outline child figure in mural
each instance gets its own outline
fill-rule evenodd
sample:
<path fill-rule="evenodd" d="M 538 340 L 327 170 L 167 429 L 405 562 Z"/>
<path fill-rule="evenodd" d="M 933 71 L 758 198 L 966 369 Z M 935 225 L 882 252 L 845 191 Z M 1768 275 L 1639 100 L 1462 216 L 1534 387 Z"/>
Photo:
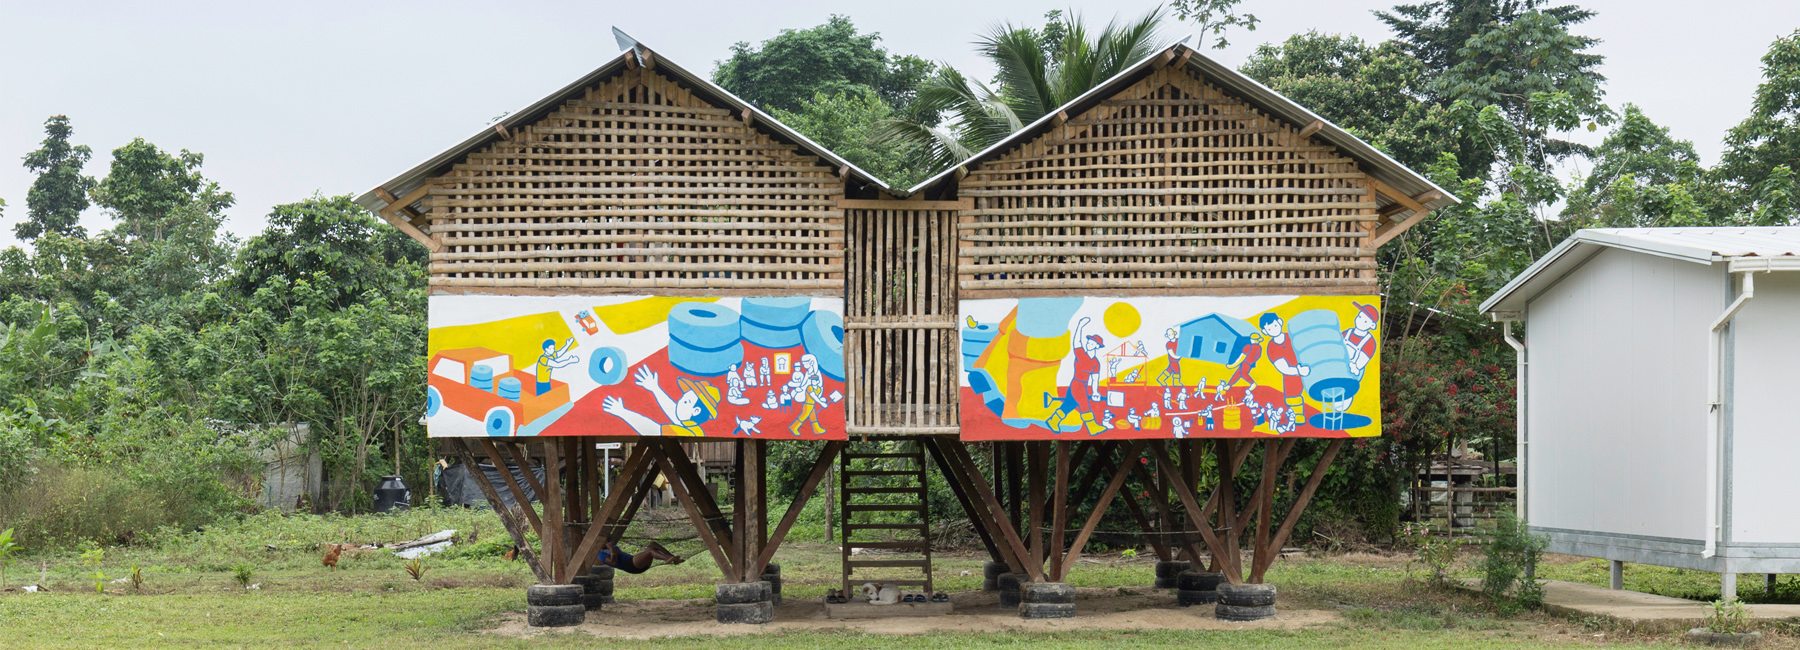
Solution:
<path fill-rule="evenodd" d="M 576 342 L 572 336 L 559 349 L 552 338 L 544 340 L 541 346 L 543 353 L 537 358 L 535 371 L 536 383 L 534 395 L 542 395 L 550 391 L 552 370 L 579 363 L 580 357 L 570 353 Z"/>
<path fill-rule="evenodd" d="M 682 392 L 679 398 L 671 398 L 658 384 L 658 375 L 647 367 L 640 367 L 634 375 L 634 382 L 655 398 L 668 423 L 660 422 L 626 408 L 621 398 L 607 395 L 602 402 L 602 411 L 624 420 L 639 436 L 704 436 L 701 425 L 718 416 L 719 391 L 708 382 L 679 377 L 678 384 Z"/>
<path fill-rule="evenodd" d="M 800 415 L 790 424 L 790 433 L 797 437 L 802 436 L 802 426 L 809 423 L 814 435 L 823 435 L 828 430 L 818 421 L 818 411 L 826 403 L 823 393 L 823 380 L 819 371 L 817 358 L 811 354 L 806 354 L 801 357 L 799 364 L 788 383 L 782 388 L 795 402 L 803 404 Z"/>
<path fill-rule="evenodd" d="M 1292 341 L 1285 332 L 1285 323 L 1277 314 L 1270 312 L 1262 315 L 1259 321 L 1259 328 L 1268 337 L 1267 356 L 1276 370 L 1283 375 L 1282 389 L 1286 404 L 1293 414 L 1295 420 L 1303 420 L 1303 377 L 1310 373 L 1310 368 L 1299 363 L 1292 345 Z"/>
<path fill-rule="evenodd" d="M 741 406 L 750 404 L 750 400 L 744 396 L 745 381 L 738 375 L 737 367 L 734 363 L 726 373 L 727 389 L 726 401 L 731 404 Z"/>
<path fill-rule="evenodd" d="M 1167 365 L 1157 379 L 1158 386 L 1172 386 L 1181 385 L 1181 367 L 1180 358 L 1177 353 L 1179 332 L 1176 328 L 1168 328 L 1165 332 L 1165 350 Z"/>
<path fill-rule="evenodd" d="M 1357 309 L 1352 329 L 1344 331 L 1343 336 L 1349 359 L 1349 369 L 1352 375 L 1360 379 L 1364 370 L 1376 352 L 1378 343 L 1373 331 L 1379 321 L 1379 312 L 1374 306 L 1353 302 L 1352 305 Z"/>
<path fill-rule="evenodd" d="M 1106 430 L 1094 422 L 1095 418 L 1092 411 L 1093 404 L 1102 400 L 1098 387 L 1100 376 L 1099 355 L 1104 346 L 1104 339 L 1098 335 L 1084 335 L 1085 328 L 1092 320 L 1085 317 L 1078 321 L 1073 340 L 1074 373 L 1063 397 L 1059 399 L 1056 410 L 1046 419 L 1045 426 L 1054 432 L 1062 432 L 1060 424 L 1072 415 L 1077 416 L 1092 436 Z"/>

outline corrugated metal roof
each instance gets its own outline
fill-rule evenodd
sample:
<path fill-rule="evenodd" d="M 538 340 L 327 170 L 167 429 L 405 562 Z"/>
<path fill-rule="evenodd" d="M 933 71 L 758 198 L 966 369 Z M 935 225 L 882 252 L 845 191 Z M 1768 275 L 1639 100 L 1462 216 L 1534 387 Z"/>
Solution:
<path fill-rule="evenodd" d="M 636 62 L 641 64 L 645 50 L 654 52 L 655 71 L 671 78 L 707 100 L 753 114 L 757 128 L 766 130 L 828 161 L 835 167 L 842 167 L 884 191 L 894 191 L 881 179 L 877 178 L 702 76 L 693 74 L 670 61 L 660 52 L 651 50 L 614 27 L 614 36 L 625 51 L 600 67 L 561 89 L 509 115 L 497 123 L 511 130 L 537 122 L 569 100 L 580 95 L 588 88 L 623 71 L 627 64 L 626 57 L 637 57 Z M 467 154 L 501 139 L 499 132 L 490 123 L 456 146 L 431 157 L 396 177 L 376 186 L 397 196 L 405 196 L 426 180 L 441 175 Z M 372 188 L 354 200 L 373 212 L 387 206 Z"/>
<path fill-rule="evenodd" d="M 1614 248 L 1705 264 L 1754 258 L 1800 258 L 1800 227 L 1732 227 L 1728 228 L 1629 228 L 1580 230 L 1530 266 L 1483 303 L 1480 309 L 1485 313 L 1522 311 L 1526 303 L 1556 281 L 1605 248 Z"/>
<path fill-rule="evenodd" d="M 1201 74 L 1205 80 L 1244 100 L 1256 108 L 1290 123 L 1303 126 L 1318 120 L 1324 126 L 1315 136 L 1336 147 L 1362 167 L 1364 172 L 1410 197 L 1436 191 L 1441 195 L 1422 204 L 1430 210 L 1459 203 L 1459 199 L 1431 181 L 1331 122 L 1249 77 L 1194 50 L 1185 65 Z M 1057 112 L 1066 112 L 1071 118 L 1130 86 L 1154 70 L 1157 59 L 1187 46 L 1185 39 L 1140 61 L 1129 68 L 967 160 L 930 178 L 907 190 L 908 194 L 919 192 L 944 181 L 958 169 L 985 160 L 1026 142 L 1049 129 Z M 1395 215 L 1397 221 L 1404 215 Z"/>

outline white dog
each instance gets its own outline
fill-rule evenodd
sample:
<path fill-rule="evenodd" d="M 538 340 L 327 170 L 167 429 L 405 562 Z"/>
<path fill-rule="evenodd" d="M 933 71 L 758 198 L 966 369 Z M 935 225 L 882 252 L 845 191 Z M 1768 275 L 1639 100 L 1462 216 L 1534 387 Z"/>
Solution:
<path fill-rule="evenodd" d="M 890 605 L 900 603 L 900 590 L 896 587 L 878 583 L 866 583 L 859 588 L 859 594 L 872 605 Z"/>

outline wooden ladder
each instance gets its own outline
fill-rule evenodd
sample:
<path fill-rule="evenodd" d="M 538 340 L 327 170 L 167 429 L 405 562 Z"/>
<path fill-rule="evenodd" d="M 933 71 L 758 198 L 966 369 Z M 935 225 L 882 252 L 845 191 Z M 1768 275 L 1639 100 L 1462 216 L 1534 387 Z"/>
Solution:
<path fill-rule="evenodd" d="M 926 594 L 933 592 L 927 495 L 926 461 L 922 443 L 913 441 L 886 444 L 906 447 L 906 451 L 883 450 L 870 443 L 854 446 L 840 455 L 841 542 L 843 587 L 847 594 L 856 585 L 872 582 L 901 587 L 922 587 Z M 857 549 L 880 552 L 858 556 Z"/>

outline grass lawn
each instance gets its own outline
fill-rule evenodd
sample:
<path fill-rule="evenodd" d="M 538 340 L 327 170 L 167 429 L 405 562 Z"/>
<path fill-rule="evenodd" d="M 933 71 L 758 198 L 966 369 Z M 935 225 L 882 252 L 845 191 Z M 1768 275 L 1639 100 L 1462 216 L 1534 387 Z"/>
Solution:
<path fill-rule="evenodd" d="M 913 647 L 919 648 L 1051 647 L 1124 649 L 1224 645 L 1236 648 L 1357 648 L 1670 647 L 1682 644 L 1672 635 L 1638 633 L 1597 622 L 1571 622 L 1532 612 L 1503 615 L 1479 597 L 1427 587 L 1419 581 L 1403 556 L 1355 555 L 1284 560 L 1268 576 L 1281 590 L 1281 606 L 1304 623 L 1254 629 L 1064 629 L 1038 620 L 1023 628 L 978 593 L 982 557 L 964 552 L 937 555 L 938 589 L 958 593 L 956 624 L 901 639 L 814 617 L 805 629 L 719 629 L 710 620 L 710 596 L 718 575 L 709 557 L 692 541 L 670 545 L 693 561 L 617 579 L 616 598 L 630 606 L 589 615 L 630 628 L 615 617 L 641 615 L 648 630 L 676 618 L 694 622 L 690 636 L 652 639 L 600 638 L 585 625 L 580 631 L 517 632 L 530 573 L 520 562 L 502 559 L 507 537 L 490 512 L 454 510 L 423 510 L 396 516 L 343 518 L 263 515 L 198 533 L 168 536 L 147 546 L 106 549 L 105 559 L 84 564 L 79 553 L 31 555 L 13 566 L 7 577 L 14 590 L 0 593 L 0 647 L 59 648 L 118 647 L 344 648 L 587 647 L 672 649 Z M 1088 556 L 1073 572 L 1069 582 L 1084 589 L 1081 617 L 1131 616 L 1110 610 L 1114 593 L 1139 599 L 1169 598 L 1150 588 L 1152 560 L 1111 554 Z M 465 541 L 425 562 L 426 574 L 415 582 L 386 551 L 346 554 L 335 571 L 319 565 L 318 542 L 401 542 L 443 528 L 457 528 Z M 789 542 L 780 552 L 786 598 L 814 601 L 838 581 L 838 551 L 813 533 L 814 541 Z M 1582 562 L 1559 561 L 1546 568 L 1546 577 L 1586 580 L 1594 570 Z M 1154 613 L 1167 620 L 1213 623 L 1201 612 L 1162 605 Z M 1793 633 L 1775 629 L 1764 647 L 1800 647 Z M 134 565 L 142 571 L 143 589 L 115 580 L 129 575 Z M 19 583 L 44 584 L 50 593 L 22 594 Z M 239 567 L 250 571 L 248 590 L 233 577 Z M 1688 580 L 1640 571 L 1641 579 Z"/>

